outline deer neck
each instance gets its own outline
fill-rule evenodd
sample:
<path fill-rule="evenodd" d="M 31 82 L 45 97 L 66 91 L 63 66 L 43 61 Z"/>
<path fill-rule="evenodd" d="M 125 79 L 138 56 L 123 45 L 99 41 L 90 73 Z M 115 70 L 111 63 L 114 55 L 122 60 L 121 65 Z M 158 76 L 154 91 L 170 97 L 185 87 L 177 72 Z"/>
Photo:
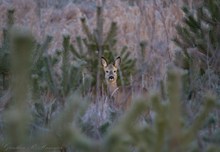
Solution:
<path fill-rule="evenodd" d="M 107 83 L 108 93 L 111 95 L 113 95 L 115 91 L 116 92 L 118 88 L 118 87 L 116 82 L 112 82 L 114 83 Z"/>

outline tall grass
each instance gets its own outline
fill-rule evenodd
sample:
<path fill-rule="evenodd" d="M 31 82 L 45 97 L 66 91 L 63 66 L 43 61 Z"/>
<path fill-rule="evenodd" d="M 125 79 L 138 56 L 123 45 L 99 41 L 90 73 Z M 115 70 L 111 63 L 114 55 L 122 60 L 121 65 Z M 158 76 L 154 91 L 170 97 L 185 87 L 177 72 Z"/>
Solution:
<path fill-rule="evenodd" d="M 185 72 L 174 66 L 170 66 L 165 68 L 167 64 L 160 64 L 169 62 L 172 57 L 172 49 L 168 45 L 172 31 L 168 30 L 170 20 L 166 20 L 166 15 L 160 18 L 161 22 L 153 15 L 154 10 L 149 14 L 149 18 L 145 18 L 146 13 L 150 10 L 143 10 L 142 5 L 147 7 L 152 6 L 160 10 L 161 15 L 166 12 L 157 1 L 152 1 L 148 4 L 143 1 L 137 4 L 134 0 L 133 6 L 129 6 L 134 14 L 141 11 L 140 18 L 142 22 L 138 24 L 146 28 L 147 25 L 151 26 L 143 32 L 140 27 L 140 33 L 151 34 L 147 42 L 139 44 L 142 39 L 137 39 L 128 46 L 132 49 L 134 43 L 138 45 L 134 52 L 140 51 L 137 63 L 138 74 L 138 79 L 134 82 L 148 87 L 148 96 L 139 96 L 133 99 L 131 107 L 126 111 L 121 111 L 111 106 L 106 99 L 105 94 L 100 95 L 95 99 L 89 85 L 82 86 L 87 80 L 86 73 L 89 71 L 83 71 L 79 60 L 75 61 L 80 66 L 73 66 L 69 49 L 72 38 L 65 35 L 63 39 L 63 51 L 58 50 L 52 55 L 48 52 L 49 44 L 54 42 L 59 43 L 54 35 L 54 41 L 48 40 L 41 45 L 36 43 L 39 35 L 30 33 L 32 30 L 21 27 L 13 27 L 10 31 L 10 81 L 9 94 L 1 93 L 0 100 L 1 105 L 0 120 L 0 151 L 52 151 L 69 152 L 76 151 L 95 152 L 99 151 L 116 152 L 114 151 L 150 152 L 213 151 L 220 152 L 219 127 L 219 97 L 209 93 L 199 97 L 200 106 L 197 105 L 198 102 L 189 101 L 185 96 L 184 84 Z M 155 42 L 158 36 L 154 37 L 154 25 L 159 26 L 159 21 L 164 27 L 166 32 L 161 32 L 166 39 L 165 52 L 160 51 Z M 126 19 L 118 23 L 125 28 L 119 27 L 119 39 L 120 45 L 124 43 L 130 43 L 129 31 L 133 29 L 132 26 L 124 27 L 129 23 L 122 23 L 132 19 L 128 15 Z M 106 2 L 106 6 L 110 5 L 118 11 L 108 14 L 114 18 L 114 13 L 119 13 L 121 8 L 122 14 L 126 14 L 125 9 L 120 7 L 126 5 L 127 9 L 127 3 L 119 1 L 114 5 L 110 2 Z M 38 80 L 40 85 L 37 90 L 33 79 Z M 39 56 L 41 60 L 35 65 L 36 58 L 34 58 Z M 44 52 L 36 56 L 36 50 Z M 165 53 L 165 62 L 162 61 L 163 53 Z M 45 80 L 49 87 L 45 87 Z M 97 98 L 99 102 L 92 102 Z M 69 74 L 69 68 L 73 68 Z M 84 78 L 82 81 L 77 78 Z M 3 100 L 7 104 L 2 104 Z M 175 6 L 171 9 L 177 9 Z M 34 65 L 39 68 L 33 68 Z M 217 88 L 220 84 L 216 84 Z M 81 92 L 81 89 L 86 91 Z M 168 6 L 162 5 L 167 8 Z"/>

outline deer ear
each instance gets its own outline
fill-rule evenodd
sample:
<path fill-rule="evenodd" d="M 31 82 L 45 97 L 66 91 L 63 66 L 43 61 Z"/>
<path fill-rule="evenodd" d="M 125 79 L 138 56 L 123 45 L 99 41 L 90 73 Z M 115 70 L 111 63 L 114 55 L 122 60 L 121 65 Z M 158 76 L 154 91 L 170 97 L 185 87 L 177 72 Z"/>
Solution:
<path fill-rule="evenodd" d="M 119 68 L 119 66 L 121 62 L 121 58 L 119 57 L 117 57 L 114 63 L 115 67 Z"/>
<path fill-rule="evenodd" d="M 103 57 L 101 57 L 101 63 L 103 67 L 106 67 L 107 66 L 107 62 L 105 58 Z"/>

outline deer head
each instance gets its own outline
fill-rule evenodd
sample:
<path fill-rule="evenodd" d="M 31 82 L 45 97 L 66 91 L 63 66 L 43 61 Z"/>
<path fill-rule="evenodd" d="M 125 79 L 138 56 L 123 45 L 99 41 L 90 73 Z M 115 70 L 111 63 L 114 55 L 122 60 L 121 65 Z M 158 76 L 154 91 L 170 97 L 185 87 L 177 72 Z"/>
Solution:
<path fill-rule="evenodd" d="M 104 57 L 103 58 L 102 56 L 101 61 L 105 74 L 105 80 L 108 86 L 109 85 L 113 85 L 113 84 L 117 86 L 117 73 L 121 60 L 120 56 L 119 58 L 118 56 L 115 61 L 113 62 L 115 63 L 110 63 L 109 65 Z"/>

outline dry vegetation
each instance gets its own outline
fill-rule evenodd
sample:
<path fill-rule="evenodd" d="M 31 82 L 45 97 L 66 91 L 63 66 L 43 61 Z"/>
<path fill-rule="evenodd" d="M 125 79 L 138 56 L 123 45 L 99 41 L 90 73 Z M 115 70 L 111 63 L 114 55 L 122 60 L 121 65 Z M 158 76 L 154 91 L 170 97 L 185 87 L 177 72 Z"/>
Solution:
<path fill-rule="evenodd" d="M 148 1 L 135 1 L 129 5 L 127 1 L 110 0 L 105 2 L 104 11 L 105 23 L 104 30 L 108 30 L 112 21 L 116 21 L 118 24 L 118 36 L 117 49 L 124 45 L 128 46 L 128 50 L 133 53 L 135 58 L 139 58 L 140 54 L 139 42 L 146 41 L 147 43 L 147 47 L 145 52 L 146 56 L 145 61 L 148 66 L 145 66 L 147 75 L 146 80 L 154 84 L 146 84 L 150 87 L 155 87 L 157 80 L 163 79 L 166 71 L 166 64 L 173 60 L 175 47 L 171 40 L 175 33 L 175 25 L 181 21 L 183 14 L 181 10 L 182 2 L 156 1 L 152 0 Z M 16 11 L 15 16 L 15 24 L 24 25 L 30 28 L 33 33 L 36 37 L 38 41 L 43 41 L 47 35 L 53 36 L 54 40 L 50 47 L 50 53 L 55 52 L 55 50 L 62 47 L 62 35 L 68 33 L 71 37 L 71 41 L 74 43 L 76 35 L 83 35 L 80 20 L 80 18 L 85 16 L 88 20 L 89 26 L 94 28 L 95 24 L 96 1 L 69 2 L 69 3 L 60 2 L 60 7 L 55 7 L 56 1 L 43 1 L 25 0 L 19 1 L 14 0 L 10 1 L 3 1 L 1 5 L 1 19 L 0 24 L 1 28 L 6 26 L 7 10 L 9 8 L 15 8 Z"/>
<path fill-rule="evenodd" d="M 191 85 L 197 92 L 195 96 L 193 90 L 185 91 L 185 77 L 188 71 L 179 69 L 173 64 L 179 59 L 175 54 L 181 49 L 172 41 L 177 34 L 176 25 L 183 25 L 184 13 L 181 8 L 185 5 L 194 10 L 203 0 L 80 0 L 0 0 L 0 41 L 3 45 L 3 29 L 7 27 L 7 11 L 14 8 L 14 25 L 30 30 L 32 34 L 23 35 L 21 43 L 26 45 L 33 42 L 24 38 L 32 38 L 43 47 L 48 35 L 53 38 L 49 46 L 46 46 L 45 58 L 50 57 L 53 64 L 47 65 L 49 74 L 53 73 L 50 79 L 55 87 L 51 89 L 46 89 L 38 94 L 32 91 L 33 84 L 26 81 L 30 66 L 19 67 L 20 63 L 12 62 L 12 74 L 16 75 L 8 79 L 13 79 L 10 89 L 4 91 L 1 85 L 0 90 L 0 151 L 11 146 L 18 147 L 23 144 L 27 147 L 42 145 L 46 148 L 54 147 L 53 151 L 58 151 L 62 152 L 71 151 L 130 151 L 134 152 L 141 151 L 179 151 L 218 151 L 219 136 L 212 136 L 220 133 L 220 111 L 214 108 L 220 108 L 220 76 L 213 71 L 208 69 L 204 75 L 196 77 Z M 72 61 L 74 54 L 68 54 L 72 44 L 78 46 L 77 36 L 83 37 L 87 36 L 82 27 L 81 19 L 85 18 L 91 31 L 96 28 L 96 7 L 103 4 L 104 29 L 104 36 L 108 35 L 112 22 L 116 22 L 118 26 L 116 50 L 120 50 L 127 45 L 127 51 L 131 53 L 132 58 L 136 59 L 135 72 L 132 76 L 128 76 L 134 90 L 136 85 L 148 90 L 148 97 L 132 95 L 133 103 L 130 109 L 126 112 L 111 106 L 105 93 L 105 88 L 101 85 L 101 93 L 95 96 L 94 89 L 91 85 L 91 76 L 87 72 L 81 60 Z M 23 55 L 34 60 L 30 54 L 25 54 L 25 51 L 33 49 L 20 46 L 18 43 L 16 47 L 24 50 Z M 75 89 L 64 88 L 73 83 L 69 81 L 76 81 Z M 15 61 L 21 60 L 23 56 L 14 54 Z M 80 72 L 68 75 L 71 68 Z M 13 126 L 18 124 L 18 128 L 13 132 Z M 13 138 L 13 133 L 17 134 L 18 138 Z M 80 81 L 73 76 L 82 77 Z M 103 76 L 101 84 L 105 84 Z M 31 115 L 24 115 L 25 111 Z M 76 84 L 82 82 L 82 86 Z M 29 62 L 24 60 L 23 64 Z M 23 70 L 22 74 L 17 74 Z M 209 91 L 208 95 L 204 93 Z M 209 144 L 210 141 L 215 143 Z M 19 83 L 27 82 L 19 85 Z"/>

